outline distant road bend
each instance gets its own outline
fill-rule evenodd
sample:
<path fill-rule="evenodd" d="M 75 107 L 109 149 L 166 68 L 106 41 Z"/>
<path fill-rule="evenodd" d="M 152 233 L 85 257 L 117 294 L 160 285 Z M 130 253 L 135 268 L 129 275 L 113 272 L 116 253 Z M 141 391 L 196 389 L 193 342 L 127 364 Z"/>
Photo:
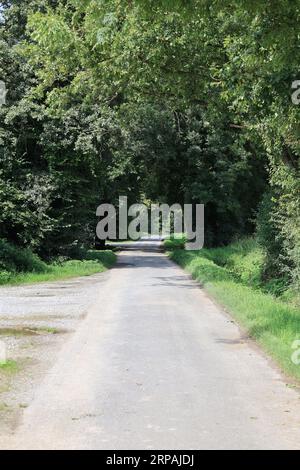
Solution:
<path fill-rule="evenodd" d="M 118 264 L 110 272 L 103 283 L 93 306 L 74 334 L 62 349 L 55 365 L 46 376 L 31 405 L 24 412 L 24 421 L 7 444 L 9 448 L 32 449 L 300 449 L 300 401 L 298 392 L 287 387 L 282 377 L 261 353 L 242 337 L 237 325 L 209 299 L 203 290 L 159 250 L 159 242 L 144 241 L 128 245 L 119 255 Z"/>

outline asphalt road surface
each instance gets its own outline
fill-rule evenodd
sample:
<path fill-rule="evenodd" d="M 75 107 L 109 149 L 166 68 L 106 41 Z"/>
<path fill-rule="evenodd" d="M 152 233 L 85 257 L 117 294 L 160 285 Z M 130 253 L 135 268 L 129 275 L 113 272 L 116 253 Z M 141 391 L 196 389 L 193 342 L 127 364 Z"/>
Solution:
<path fill-rule="evenodd" d="M 7 445 L 8 448 L 29 449 L 285 449 L 300 449 L 300 403 L 298 391 L 286 386 L 286 381 L 256 347 L 243 337 L 236 324 L 209 299 L 205 293 L 189 276 L 167 259 L 166 255 L 158 250 L 159 243 L 147 241 L 129 245 L 130 249 L 120 253 L 118 263 L 105 278 L 88 314 L 62 349 L 55 365 L 46 376 L 29 408 L 25 410 L 23 422 Z"/>

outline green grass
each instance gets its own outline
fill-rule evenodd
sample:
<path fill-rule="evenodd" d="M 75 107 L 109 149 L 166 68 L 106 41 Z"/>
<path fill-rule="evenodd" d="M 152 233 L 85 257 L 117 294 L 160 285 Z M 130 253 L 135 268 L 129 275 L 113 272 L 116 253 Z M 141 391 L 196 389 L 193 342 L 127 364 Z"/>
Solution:
<path fill-rule="evenodd" d="M 21 336 L 29 336 L 51 334 L 51 335 L 64 333 L 68 330 L 54 328 L 52 327 L 31 327 L 27 326 L 29 327 L 6 327 L 0 328 L 0 335 L 3 336 L 12 336 L 16 337 Z"/>
<path fill-rule="evenodd" d="M 19 370 L 19 366 L 17 362 L 12 360 L 8 360 L 8 361 L 4 363 L 0 363 L 0 372 L 4 372 L 8 374 L 13 374 L 18 372 Z"/>
<path fill-rule="evenodd" d="M 186 238 L 183 236 L 179 237 L 175 237 L 177 238 L 171 237 L 170 239 L 166 239 L 164 242 L 164 245 L 167 250 L 182 249 L 184 249 L 185 245 Z"/>
<path fill-rule="evenodd" d="M 194 279 L 198 280 L 217 301 L 224 306 L 248 333 L 252 337 L 273 357 L 285 372 L 299 380 L 300 376 L 300 365 L 295 365 L 290 358 L 293 352 L 292 344 L 296 339 L 300 339 L 300 309 L 279 299 L 268 293 L 263 291 L 264 287 L 261 280 L 261 275 L 263 263 L 263 253 L 258 247 L 254 240 L 245 240 L 223 248 L 211 249 L 205 249 L 198 251 L 187 251 L 175 248 L 167 244 L 170 258 L 191 273 Z"/>
<path fill-rule="evenodd" d="M 35 264 L 28 272 L 24 271 L 14 271 L 0 270 L 0 285 L 15 285 L 42 282 L 61 280 L 79 276 L 86 276 L 104 271 L 113 265 L 116 260 L 116 256 L 111 250 L 100 251 L 90 250 L 84 255 L 84 259 L 76 260 L 71 260 L 46 264 L 41 261 L 40 265 Z"/>

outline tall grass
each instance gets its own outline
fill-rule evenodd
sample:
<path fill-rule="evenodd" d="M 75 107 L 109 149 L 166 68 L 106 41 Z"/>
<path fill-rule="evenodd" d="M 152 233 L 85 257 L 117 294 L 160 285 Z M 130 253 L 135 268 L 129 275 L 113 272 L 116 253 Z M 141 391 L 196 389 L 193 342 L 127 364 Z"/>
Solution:
<path fill-rule="evenodd" d="M 50 263 L 45 263 L 29 250 L 16 247 L 0 239 L 0 285 L 14 285 L 47 281 L 51 281 L 79 276 L 84 276 L 94 274 L 105 270 L 113 265 L 116 259 L 116 255 L 111 251 L 107 250 L 102 252 L 91 250 L 80 253 L 80 259 L 72 260 L 63 260 Z"/>

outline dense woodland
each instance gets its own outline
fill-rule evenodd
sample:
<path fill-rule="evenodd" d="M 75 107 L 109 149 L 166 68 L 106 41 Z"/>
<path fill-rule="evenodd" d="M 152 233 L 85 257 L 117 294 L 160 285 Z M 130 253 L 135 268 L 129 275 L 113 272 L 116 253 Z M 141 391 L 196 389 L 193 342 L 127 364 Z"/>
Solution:
<path fill-rule="evenodd" d="M 5 82 L 8 90 L 6 104 L 0 107 L 0 238 L 11 244 L 28 248 L 47 261 L 61 255 L 72 257 L 80 247 L 93 245 L 96 225 L 95 208 L 102 202 L 116 203 L 119 195 L 127 195 L 132 202 L 141 201 L 204 203 L 206 214 L 206 247 L 222 246 L 245 236 L 255 236 L 265 253 L 263 277 L 281 279 L 295 290 L 300 288 L 300 107 L 291 102 L 292 82 L 300 78 L 300 51 L 299 42 L 300 2 L 291 0 L 243 1 L 210 0 L 170 1 L 148 0 L 9 0 L 1 2 L 0 55 L 0 79 Z"/>

